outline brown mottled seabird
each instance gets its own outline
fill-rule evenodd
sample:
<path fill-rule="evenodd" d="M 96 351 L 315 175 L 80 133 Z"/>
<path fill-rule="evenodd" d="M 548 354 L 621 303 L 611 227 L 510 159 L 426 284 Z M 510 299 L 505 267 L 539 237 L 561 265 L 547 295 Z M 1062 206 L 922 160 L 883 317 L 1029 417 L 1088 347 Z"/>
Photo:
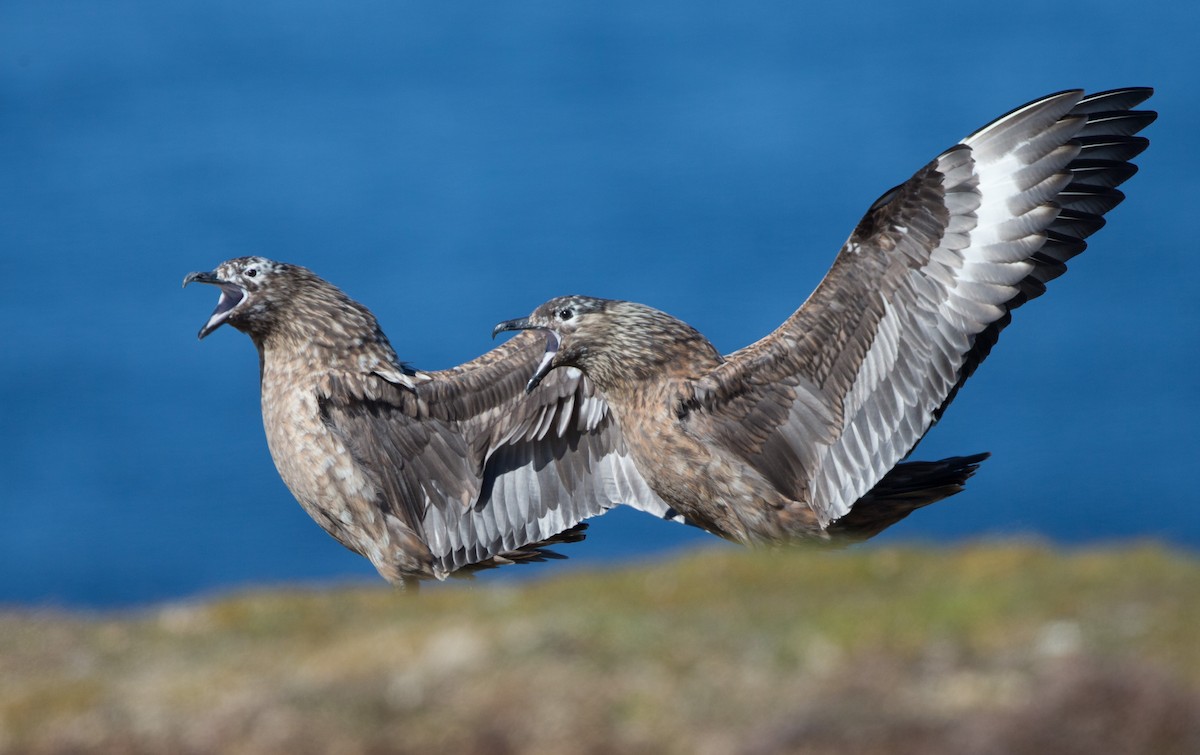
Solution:
<path fill-rule="evenodd" d="M 532 333 L 513 340 L 460 367 L 437 372 L 416 371 L 400 361 L 369 310 L 305 268 L 256 256 L 228 260 L 210 272 L 190 273 L 183 281 L 213 284 L 221 291 L 216 309 L 198 334 L 201 339 L 225 323 L 250 335 L 259 353 L 263 420 L 270 451 L 283 481 L 311 517 L 344 546 L 368 558 L 386 580 L 401 585 L 425 578 L 443 578 L 453 572 L 557 555 L 543 549 L 546 544 L 582 539 L 580 522 L 623 502 L 663 518 L 679 518 L 651 491 L 633 465 L 605 403 L 577 370 L 561 370 L 527 395 L 526 382 L 542 355 L 541 339 Z"/>
<path fill-rule="evenodd" d="M 812 295 L 778 330 L 724 358 L 698 331 L 666 314 L 640 304 L 578 296 L 552 299 L 526 318 L 499 323 L 494 332 L 534 329 L 546 335 L 546 353 L 527 386 L 532 390 L 561 366 L 582 369 L 605 397 L 640 473 L 658 495 L 691 522 L 721 536 L 743 543 L 872 536 L 917 508 L 957 492 L 986 454 L 927 462 L 903 462 L 992 348 L 1014 309 L 1043 293 L 1047 282 L 1066 271 L 1065 262 L 1084 250 L 1086 238 L 1105 224 L 1102 216 L 1125 198 L 1115 187 L 1137 171 L 1131 160 L 1149 145 L 1137 132 L 1155 120 L 1155 112 L 1132 110 L 1152 95 L 1151 88 L 1130 88 L 1088 95 L 1078 89 L 1050 95 L 1010 112 L 950 148 L 871 206 Z"/>

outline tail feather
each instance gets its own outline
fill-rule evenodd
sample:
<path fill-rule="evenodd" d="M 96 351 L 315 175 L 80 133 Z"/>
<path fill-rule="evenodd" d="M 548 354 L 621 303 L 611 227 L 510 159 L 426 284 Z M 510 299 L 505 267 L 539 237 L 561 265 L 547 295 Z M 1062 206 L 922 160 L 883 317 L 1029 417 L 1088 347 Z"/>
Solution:
<path fill-rule="evenodd" d="M 912 511 L 961 492 L 966 482 L 990 454 L 981 453 L 974 455 L 953 457 L 931 462 L 904 462 L 897 465 L 886 474 L 874 488 L 856 502 L 847 514 L 829 525 L 828 530 L 835 543 L 857 542 L 871 538 L 909 515 Z"/>
<path fill-rule="evenodd" d="M 548 546 L 575 543 L 585 539 L 588 524 L 581 523 L 543 540 L 527 544 L 517 549 L 499 554 L 487 559 L 465 566 L 451 574 L 452 577 L 471 578 L 475 572 L 511 564 L 536 563 L 548 560 L 566 559 L 567 557 L 549 548 Z"/>

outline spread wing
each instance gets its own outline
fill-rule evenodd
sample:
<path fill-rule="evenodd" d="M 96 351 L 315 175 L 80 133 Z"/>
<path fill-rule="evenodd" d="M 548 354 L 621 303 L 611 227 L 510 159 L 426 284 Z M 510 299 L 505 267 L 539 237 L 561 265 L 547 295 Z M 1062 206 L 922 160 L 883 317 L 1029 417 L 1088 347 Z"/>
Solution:
<path fill-rule="evenodd" d="M 528 396 L 523 389 L 544 351 L 539 335 L 523 333 L 467 364 L 443 372 L 416 373 L 413 387 L 392 383 L 374 374 L 334 382 L 322 401 L 322 414 L 362 466 L 370 472 L 380 490 L 380 506 L 397 515 L 428 545 L 437 567 L 447 573 L 541 543 L 622 502 L 660 517 L 677 518 L 646 484 L 633 465 L 607 405 L 578 370 L 557 370 Z"/>
<path fill-rule="evenodd" d="M 1154 120 L 1155 113 L 1130 110 L 1152 94 L 1150 89 L 1124 89 L 1085 97 L 1081 91 L 1060 92 L 1023 106 L 964 139 L 872 205 L 838 255 L 830 271 L 804 305 L 771 335 L 731 355 L 725 364 L 695 383 L 688 422 L 732 448 L 794 499 L 808 501 L 824 523 L 840 518 L 916 445 L 992 347 L 1014 309 L 1045 291 L 1045 282 L 1065 272 L 1065 262 L 1086 248 L 1084 239 L 1103 225 L 1103 215 L 1125 198 L 1115 187 L 1137 170 L 1129 161 L 1149 144 L 1134 134 Z"/>

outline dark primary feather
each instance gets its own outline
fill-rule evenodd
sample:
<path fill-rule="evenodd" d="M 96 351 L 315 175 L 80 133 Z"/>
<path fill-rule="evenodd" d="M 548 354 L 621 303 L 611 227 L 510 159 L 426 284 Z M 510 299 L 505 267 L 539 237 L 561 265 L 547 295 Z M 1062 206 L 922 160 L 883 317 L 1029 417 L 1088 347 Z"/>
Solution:
<path fill-rule="evenodd" d="M 1085 238 L 1104 226 L 1104 214 L 1124 201 L 1125 195 L 1115 188 L 1136 174 L 1137 166 L 1129 162 L 1149 146 L 1148 139 L 1133 135 L 1154 121 L 1158 114 L 1150 111 L 1129 111 L 1152 96 L 1152 89 L 1137 88 L 1104 92 L 1083 98 L 1071 111 L 1072 115 L 1087 114 L 1087 119 L 1075 139 L 1080 147 L 1078 154 L 1069 164 L 1070 182 L 1054 199 L 1062 211 L 1045 229 L 1045 243 L 1027 259 L 1032 266 L 1027 275 L 1016 283 L 1017 291 L 1004 303 L 1005 313 L 976 336 L 960 370 L 956 384 L 934 415 L 936 421 L 998 340 L 999 334 L 1011 321 L 1011 311 L 1046 292 L 1045 284 L 1066 272 L 1066 262 L 1086 249 Z"/>
<path fill-rule="evenodd" d="M 872 204 L 809 299 L 771 335 L 724 358 L 712 358 L 688 325 L 642 305 L 594 300 L 591 315 L 566 323 L 552 317 L 563 300 L 553 300 L 534 312 L 526 324 L 556 332 L 560 348 L 553 365 L 581 367 L 605 394 L 647 482 L 671 505 L 693 521 L 731 539 L 750 542 L 841 533 L 855 537 L 870 536 L 919 506 L 957 492 L 984 457 L 956 457 L 938 462 L 902 462 L 987 355 L 1016 308 L 1042 294 L 1124 197 L 1116 187 L 1137 171 L 1130 161 L 1149 143 L 1135 134 L 1154 120 L 1154 112 L 1131 110 L 1150 96 L 1150 89 L 1123 89 L 1086 96 L 1078 90 L 1059 92 L 1013 110 L 955 145 Z M 665 402 L 676 408 L 668 417 L 657 407 Z"/>
<path fill-rule="evenodd" d="M 284 482 L 311 516 L 340 542 L 370 559 L 384 578 L 401 583 L 471 569 L 553 556 L 544 546 L 582 539 L 583 520 L 623 502 L 662 517 L 676 518 L 650 490 L 633 465 L 605 403 L 578 371 L 559 371 L 528 396 L 523 389 L 542 352 L 539 340 L 531 334 L 516 338 L 466 364 L 440 372 L 421 372 L 399 361 L 370 311 L 302 267 L 251 257 L 227 261 L 211 273 L 192 274 L 187 279 L 221 286 L 222 298 L 200 337 L 226 322 L 250 335 L 259 350 L 264 423 L 271 452 Z"/>

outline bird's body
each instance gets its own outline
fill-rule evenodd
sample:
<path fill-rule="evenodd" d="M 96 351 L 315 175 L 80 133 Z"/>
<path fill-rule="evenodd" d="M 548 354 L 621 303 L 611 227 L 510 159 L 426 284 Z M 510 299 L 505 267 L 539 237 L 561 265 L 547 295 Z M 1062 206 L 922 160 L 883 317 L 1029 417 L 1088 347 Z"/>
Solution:
<path fill-rule="evenodd" d="M 435 566 L 432 554 L 410 526 L 381 506 L 356 504 L 378 500 L 379 493 L 367 470 L 348 451 L 346 439 L 327 423 L 303 420 L 322 416 L 321 397 L 332 395 L 332 379 L 361 373 L 359 366 L 352 363 L 357 355 L 338 354 L 311 344 L 288 344 L 266 339 L 259 346 L 261 365 L 261 409 L 268 446 L 281 478 L 307 513 L 344 546 L 367 557 L 389 581 L 401 581 L 407 573 L 433 575 Z M 310 351 L 300 359 L 295 358 L 295 350 Z M 311 364 L 325 364 L 323 371 L 312 370 Z M 403 393 L 399 392 L 397 405 L 404 406 Z"/>
<path fill-rule="evenodd" d="M 305 268 L 253 256 L 226 261 L 211 273 L 194 273 L 186 279 L 220 286 L 221 298 L 201 337 L 227 322 L 250 335 L 259 353 L 263 423 L 271 453 L 282 480 L 311 517 L 342 544 L 368 558 L 383 577 L 394 583 L 446 576 L 460 569 L 472 569 L 547 556 L 544 545 L 580 539 L 579 523 L 623 502 L 665 518 L 678 518 L 651 492 L 634 468 L 605 403 L 579 373 L 563 375 L 531 396 L 522 389 L 541 352 L 535 336 L 503 345 L 462 366 L 438 372 L 421 372 L 401 363 L 370 311 Z"/>
<path fill-rule="evenodd" d="M 1124 198 L 1115 187 L 1136 172 L 1130 160 L 1149 144 L 1135 134 L 1155 119 L 1153 112 L 1131 110 L 1151 95 L 1149 89 L 1125 89 L 1088 96 L 1079 91 L 1060 92 L 1021 107 L 971 135 L 874 203 L 847 241 L 827 275 L 803 306 L 769 336 L 724 358 L 693 327 L 641 304 L 579 296 L 554 298 L 525 318 L 499 324 L 496 330 L 540 330 L 547 335 L 547 351 L 529 383 L 531 388 L 560 367 L 578 368 L 591 378 L 610 406 L 640 472 L 654 491 L 688 520 L 724 537 L 747 543 L 830 537 L 831 533 L 867 538 L 919 507 L 958 492 L 986 454 L 926 462 L 903 462 L 989 351 L 1016 308 L 1045 291 L 1045 283 L 1066 270 L 1064 262 L 1085 249 L 1084 239 L 1103 225 L 1103 215 Z"/>
<path fill-rule="evenodd" d="M 789 506 L 790 501 L 753 468 L 736 455 L 730 454 L 703 432 L 692 432 L 683 420 L 691 384 L 719 367 L 724 360 L 713 345 L 689 325 L 655 309 L 628 302 L 612 302 L 608 313 L 621 324 L 612 329 L 612 348 L 586 361 L 588 371 L 608 403 L 639 470 L 660 497 L 696 525 L 739 542 L 790 539 L 806 526 L 815 534 L 821 530 L 810 508 Z M 735 505 L 741 501 L 755 501 L 756 506 Z M 621 355 L 621 359 L 605 360 L 606 354 Z M 707 506 L 694 505 L 695 500 L 709 502 Z"/>

